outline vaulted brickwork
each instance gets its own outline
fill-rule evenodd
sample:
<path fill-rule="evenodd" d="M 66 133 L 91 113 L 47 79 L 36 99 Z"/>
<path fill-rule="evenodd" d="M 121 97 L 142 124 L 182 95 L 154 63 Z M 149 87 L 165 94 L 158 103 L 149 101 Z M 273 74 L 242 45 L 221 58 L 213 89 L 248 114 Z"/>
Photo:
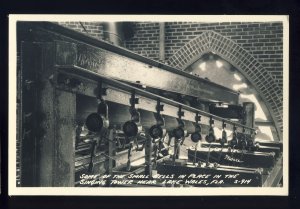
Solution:
<path fill-rule="evenodd" d="M 204 31 L 198 36 L 187 43 L 182 47 L 168 60 L 169 64 L 183 70 L 198 59 L 204 54 L 210 52 L 217 54 L 228 61 L 238 69 L 256 88 L 265 102 L 270 107 L 270 111 L 273 118 L 278 129 L 282 130 L 283 124 L 282 125 L 283 100 L 282 91 L 278 84 L 274 80 L 274 78 L 271 73 L 266 70 L 257 60 L 257 59 L 237 43 L 213 31 Z"/>
<path fill-rule="evenodd" d="M 167 60 L 171 57 L 183 46 L 191 40 L 203 33 L 203 31 L 214 31 L 232 40 L 249 52 L 266 70 L 272 74 L 275 82 L 277 82 L 280 87 L 282 87 L 283 73 L 282 63 L 283 61 L 283 26 L 282 22 L 213 22 L 209 23 L 201 22 L 165 22 L 165 59 Z M 155 22 L 135 22 L 135 34 L 133 38 L 125 41 L 126 48 L 150 58 L 158 60 L 159 58 L 159 24 Z"/>

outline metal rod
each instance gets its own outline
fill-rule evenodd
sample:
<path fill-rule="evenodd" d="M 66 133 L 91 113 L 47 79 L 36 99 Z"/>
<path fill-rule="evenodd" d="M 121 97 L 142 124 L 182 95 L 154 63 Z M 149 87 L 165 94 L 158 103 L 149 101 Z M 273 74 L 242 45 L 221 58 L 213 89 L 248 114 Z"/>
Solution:
<path fill-rule="evenodd" d="M 169 99 L 163 97 L 146 91 L 113 79 L 104 76 L 80 67 L 79 66 L 71 65 L 57 65 L 58 70 L 66 73 L 75 75 L 80 75 L 93 80 L 97 81 L 101 80 L 105 83 L 113 86 L 119 88 L 124 91 L 131 92 L 134 90 L 136 94 L 155 100 L 160 99 L 160 102 L 164 102 L 164 103 L 178 107 L 182 107 L 181 108 L 195 113 L 196 114 L 203 116 L 210 117 L 210 118 L 221 122 L 225 122 L 232 125 L 250 130 L 254 130 L 255 132 L 255 129 L 251 128 L 224 118 L 211 114 L 195 108 L 189 106 Z"/>

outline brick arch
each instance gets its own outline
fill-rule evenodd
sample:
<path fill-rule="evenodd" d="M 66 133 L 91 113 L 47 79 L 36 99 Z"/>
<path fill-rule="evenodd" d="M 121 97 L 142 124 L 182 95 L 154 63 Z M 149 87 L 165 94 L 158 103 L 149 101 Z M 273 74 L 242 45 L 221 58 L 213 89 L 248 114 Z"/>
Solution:
<path fill-rule="evenodd" d="M 204 54 L 208 52 L 212 52 L 222 57 L 236 67 L 252 84 L 256 89 L 268 107 L 275 124 L 275 126 L 281 138 L 283 127 L 283 95 L 282 90 L 271 74 L 248 52 L 235 42 L 228 38 L 214 31 L 203 31 L 200 35 L 190 41 L 178 50 L 173 56 L 169 58 L 168 63 L 177 68 L 184 70 L 190 65 L 197 60 Z"/>

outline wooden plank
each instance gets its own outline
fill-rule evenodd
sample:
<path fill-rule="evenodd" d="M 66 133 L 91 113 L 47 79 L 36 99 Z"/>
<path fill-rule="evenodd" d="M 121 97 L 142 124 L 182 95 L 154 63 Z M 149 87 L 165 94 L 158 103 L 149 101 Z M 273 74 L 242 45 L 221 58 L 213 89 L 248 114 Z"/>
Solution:
<path fill-rule="evenodd" d="M 76 128 L 75 126 L 76 104 L 76 95 L 68 92 L 60 91 L 56 90 L 55 95 L 55 99 L 56 101 L 54 109 L 55 117 L 55 121 L 56 125 L 55 130 L 54 147 L 55 145 L 54 168 L 54 177 L 53 186 L 74 186 L 74 177 L 75 161 L 74 163 L 75 155 L 75 132 Z"/>
<path fill-rule="evenodd" d="M 152 156 L 153 149 L 152 140 L 151 138 L 147 133 L 146 137 L 145 154 L 145 163 L 146 165 L 145 170 L 145 174 L 151 176 L 152 176 L 152 158 L 151 160 Z"/>
<path fill-rule="evenodd" d="M 210 101 L 221 101 L 232 104 L 238 104 L 239 93 L 230 89 L 202 78 L 197 77 L 181 70 L 147 58 L 123 48 L 119 47 L 83 34 L 49 22 L 28 22 L 19 24 L 19 28 L 25 33 L 30 31 L 30 34 L 38 41 L 42 41 L 43 37 L 47 37 L 47 41 L 52 38 L 53 41 L 63 39 L 68 40 L 73 43 L 77 44 L 77 49 L 73 50 L 71 48 L 60 47 L 58 52 L 67 57 L 68 53 L 73 54 L 77 51 L 77 65 L 97 73 L 125 81 L 136 83 L 138 80 L 142 85 L 152 86 L 156 88 L 170 91 L 201 98 Z M 59 64 L 64 64 L 60 61 L 66 60 L 65 65 L 73 65 L 75 60 L 65 59 L 59 59 Z M 156 79 L 159 73 L 161 79 Z M 164 82 L 160 81 L 163 77 Z M 42 32 L 43 36 L 40 35 Z"/>
<path fill-rule="evenodd" d="M 219 148 L 210 148 L 212 149 L 200 147 L 196 152 L 196 157 L 199 161 L 203 161 L 205 162 L 208 158 L 209 155 L 209 162 L 214 163 L 218 163 L 224 165 L 230 165 L 247 167 L 254 168 L 270 168 L 274 166 L 275 162 L 275 153 L 253 152 L 237 150 L 233 150 L 229 151 L 228 148 L 223 148 L 222 150 Z M 188 151 L 188 157 L 190 161 L 194 160 L 195 153 L 195 149 L 193 148 L 189 148 Z"/>
<path fill-rule="evenodd" d="M 279 186 L 279 183 L 283 176 L 283 161 L 282 155 L 276 162 L 276 163 L 270 172 L 268 176 L 264 182 L 264 186 L 267 187 L 275 187 Z"/>
<path fill-rule="evenodd" d="M 50 43 L 48 44 L 43 44 L 43 57 L 41 61 L 41 71 L 40 106 L 39 110 L 43 115 L 41 123 L 41 129 L 44 132 L 39 141 L 38 148 L 38 155 L 39 159 L 37 167 L 38 167 L 38 186 L 74 186 L 74 176 L 75 142 L 75 133 L 76 95 L 70 92 L 62 91 L 55 88 L 51 82 L 51 78 L 54 70 L 53 66 L 55 55 L 55 46 Z"/>
<path fill-rule="evenodd" d="M 17 186 L 37 186 L 37 168 L 33 165 L 36 165 L 37 161 L 37 157 L 36 155 L 38 147 L 37 148 L 38 138 L 37 139 L 39 125 L 38 114 L 38 93 L 39 89 L 38 80 L 38 73 L 40 69 L 41 63 L 41 55 L 42 49 L 40 45 L 36 43 L 35 44 L 28 42 L 22 42 L 21 47 L 21 60 L 20 85 L 18 91 L 20 95 L 20 102 L 18 114 L 18 122 L 19 126 L 18 128 L 17 151 L 17 175 L 20 174 L 21 182 L 16 183 L 22 183 Z"/>

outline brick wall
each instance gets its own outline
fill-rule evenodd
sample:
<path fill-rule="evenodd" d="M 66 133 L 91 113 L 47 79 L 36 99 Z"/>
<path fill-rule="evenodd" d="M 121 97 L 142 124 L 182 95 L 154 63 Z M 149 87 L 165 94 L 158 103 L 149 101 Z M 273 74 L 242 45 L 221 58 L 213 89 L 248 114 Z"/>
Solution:
<path fill-rule="evenodd" d="M 217 32 L 226 37 L 234 41 L 255 57 L 262 65 L 266 69 L 272 74 L 278 84 L 282 87 L 282 81 L 283 77 L 282 70 L 283 54 L 282 50 L 283 44 L 283 28 L 282 23 L 277 22 L 267 23 L 226 22 L 218 23 L 200 23 L 178 22 L 167 22 L 165 25 L 165 56 L 167 60 L 178 50 L 192 39 L 200 35 L 203 31 L 210 30 Z M 153 59 L 159 60 L 159 27 L 158 23 L 146 22 L 140 22 L 135 24 L 135 33 L 134 37 L 125 43 L 127 48 L 133 51 Z"/>
<path fill-rule="evenodd" d="M 140 22 L 142 23 L 136 23 L 134 26 L 135 33 L 134 37 L 129 40 L 128 39 L 125 43 L 126 48 L 135 52 L 139 54 L 141 54 L 152 59 L 158 60 L 159 56 L 159 23 L 154 23 L 150 22 L 146 23 Z"/>
<path fill-rule="evenodd" d="M 103 28 L 100 24 L 100 22 L 56 22 L 59 24 L 65 27 L 67 27 L 74 30 L 81 32 L 87 35 L 89 35 L 96 38 L 101 39 L 103 38 Z"/>
<path fill-rule="evenodd" d="M 233 22 L 211 23 L 170 22 L 165 23 L 165 58 L 167 60 L 178 50 L 191 40 L 200 35 L 203 31 L 210 30 L 214 31 L 234 41 L 255 57 L 269 73 L 270 72 L 280 87 L 282 87 L 283 73 L 282 69 L 283 55 L 283 28 L 282 23 L 278 22 L 262 23 Z M 154 22 L 139 22 L 134 25 L 135 34 L 133 38 L 125 41 L 125 47 L 132 51 L 150 58 L 157 60 L 159 59 L 159 24 Z M 103 39 L 103 29 L 99 22 L 81 22 L 90 36 L 101 39 Z M 87 34 L 79 22 L 57 22 L 61 25 L 78 31 Z"/>

